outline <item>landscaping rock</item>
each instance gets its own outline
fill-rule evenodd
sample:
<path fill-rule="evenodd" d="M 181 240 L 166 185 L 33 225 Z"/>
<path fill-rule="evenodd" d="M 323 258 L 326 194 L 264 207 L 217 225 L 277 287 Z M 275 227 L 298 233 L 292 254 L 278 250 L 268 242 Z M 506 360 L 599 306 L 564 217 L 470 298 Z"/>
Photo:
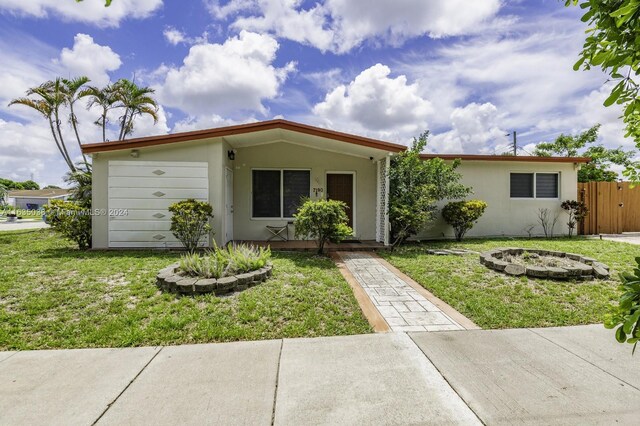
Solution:
<path fill-rule="evenodd" d="M 267 277 L 273 276 L 272 275 L 273 271 L 273 267 L 272 265 L 268 265 L 263 269 L 266 269 L 267 273 Z"/>
<path fill-rule="evenodd" d="M 233 289 L 238 283 L 238 279 L 234 276 L 229 276 L 231 277 L 227 277 L 219 278 L 217 281 L 217 289 Z"/>
<path fill-rule="evenodd" d="M 548 275 L 550 278 L 559 279 L 565 279 L 569 277 L 569 273 L 566 269 L 562 268 L 554 267 L 546 267 L 547 271 L 548 271 Z"/>
<path fill-rule="evenodd" d="M 548 275 L 548 270 L 546 267 L 528 266 L 526 268 L 526 274 L 533 277 L 547 277 Z"/>
<path fill-rule="evenodd" d="M 610 272 L 602 267 L 601 264 L 594 264 L 593 268 L 593 272 L 595 276 L 595 277 L 603 279 L 603 278 L 607 278 L 610 276 Z"/>
<path fill-rule="evenodd" d="M 572 260 L 579 261 L 577 262 L 582 262 L 582 256 L 577 254 L 571 253 L 566 253 L 566 257 Z"/>
<path fill-rule="evenodd" d="M 183 278 L 177 282 L 176 285 L 178 292 L 183 293 L 190 293 L 195 292 L 195 284 L 198 280 L 195 278 Z"/>
<path fill-rule="evenodd" d="M 493 269 L 494 269 L 498 271 L 504 271 L 505 269 L 509 264 L 510 263 L 500 260 L 497 260 L 493 261 Z"/>
<path fill-rule="evenodd" d="M 587 257 L 582 257 L 582 262 L 587 264 L 590 265 L 591 265 L 595 262 L 597 262 L 597 260 L 593 258 Z"/>
<path fill-rule="evenodd" d="M 520 276 L 525 274 L 526 273 L 526 269 L 524 266 L 516 264 L 509 264 L 505 267 L 504 272 L 507 274 L 515 276 Z"/>
<path fill-rule="evenodd" d="M 252 273 L 243 273 L 245 274 L 241 274 L 234 276 L 236 277 L 238 281 L 238 285 L 245 285 L 251 282 L 254 278 L 254 274 Z"/>
<path fill-rule="evenodd" d="M 199 279 L 195 284 L 195 291 L 198 293 L 206 293 L 215 291 L 215 290 L 217 286 L 217 280 L 213 278 L 209 279 Z"/>
<path fill-rule="evenodd" d="M 606 265 L 602 263 L 598 262 L 594 262 L 592 266 L 595 268 L 597 266 L 606 270 L 606 271 L 610 271 L 610 268 Z"/>

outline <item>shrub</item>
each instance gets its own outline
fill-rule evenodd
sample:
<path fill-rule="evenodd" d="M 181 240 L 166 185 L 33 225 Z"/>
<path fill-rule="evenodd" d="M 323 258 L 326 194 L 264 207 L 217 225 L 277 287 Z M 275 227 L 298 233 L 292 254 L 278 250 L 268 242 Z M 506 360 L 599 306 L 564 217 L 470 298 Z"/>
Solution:
<path fill-rule="evenodd" d="M 567 200 L 561 203 L 561 208 L 567 211 L 569 215 L 569 219 L 567 224 L 569 229 L 569 237 L 571 237 L 575 228 L 577 224 L 581 222 L 585 219 L 589 212 L 589 211 L 585 203 L 581 201 L 571 200 Z"/>
<path fill-rule="evenodd" d="M 633 352 L 635 352 L 636 345 L 640 338 L 640 257 L 635 258 L 637 266 L 632 273 L 624 273 L 620 275 L 621 283 L 620 288 L 623 292 L 619 300 L 618 306 L 612 308 L 612 312 L 605 318 L 605 327 L 611 329 L 618 327 L 616 331 L 615 336 L 618 342 L 622 343 L 626 342 L 633 345 Z"/>
<path fill-rule="evenodd" d="M 555 227 L 559 218 L 559 212 L 552 213 L 548 208 L 539 208 L 537 214 L 538 223 L 539 223 L 543 230 L 545 237 L 553 237 Z"/>
<path fill-rule="evenodd" d="M 425 131 L 419 138 L 414 140 L 411 148 L 392 157 L 389 173 L 389 219 L 391 227 L 391 236 L 394 248 L 401 244 L 408 238 L 420 232 L 431 221 L 436 220 L 437 202 L 446 199 L 460 199 L 467 196 L 472 190 L 460 183 L 461 175 L 456 170 L 461 161 L 457 160 L 449 164 L 439 158 L 424 160 L 419 156 L 426 146 L 429 134 Z"/>
<path fill-rule="evenodd" d="M 471 200 L 467 201 L 450 202 L 444 207 L 442 213 L 444 220 L 454 228 L 456 240 L 461 241 L 464 236 L 473 226 L 482 215 L 487 207 L 487 203 L 479 200 Z"/>
<path fill-rule="evenodd" d="M 92 238 L 90 209 L 85 208 L 73 202 L 57 200 L 52 200 L 49 205 L 44 207 L 48 223 L 55 231 L 59 232 L 66 238 L 77 243 L 80 249 L 86 249 L 91 248 Z"/>
<path fill-rule="evenodd" d="M 238 245 L 230 245 L 225 248 L 217 248 L 202 254 L 198 253 L 190 253 L 182 256 L 179 263 L 179 269 L 190 275 L 207 278 L 218 278 L 257 270 L 269 264 L 271 256 L 270 249 L 267 249 L 242 244 Z"/>
<path fill-rule="evenodd" d="M 347 225 L 348 219 L 346 212 L 347 207 L 345 203 L 337 200 L 306 200 L 294 216 L 295 233 L 296 237 L 311 237 L 317 241 L 318 249 L 318 254 L 322 254 L 326 242 L 330 241 L 334 241 L 338 242 L 345 238 L 349 237 L 353 232 L 351 228 Z"/>
<path fill-rule="evenodd" d="M 188 199 L 172 204 L 168 209 L 172 214 L 170 229 L 174 235 L 191 254 L 198 248 L 201 238 L 208 236 L 212 233 L 212 228 L 208 220 L 213 217 L 212 211 L 212 207 L 209 203 L 192 199 Z"/>

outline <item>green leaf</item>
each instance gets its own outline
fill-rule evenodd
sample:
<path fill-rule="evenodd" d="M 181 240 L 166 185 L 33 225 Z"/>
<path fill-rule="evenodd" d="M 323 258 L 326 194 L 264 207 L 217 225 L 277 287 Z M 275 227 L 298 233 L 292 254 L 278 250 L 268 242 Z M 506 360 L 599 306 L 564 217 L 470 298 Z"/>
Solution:
<path fill-rule="evenodd" d="M 624 331 L 622 326 L 617 329 L 615 334 L 616 338 L 616 340 L 620 343 L 624 343 L 626 339 L 626 335 Z"/>

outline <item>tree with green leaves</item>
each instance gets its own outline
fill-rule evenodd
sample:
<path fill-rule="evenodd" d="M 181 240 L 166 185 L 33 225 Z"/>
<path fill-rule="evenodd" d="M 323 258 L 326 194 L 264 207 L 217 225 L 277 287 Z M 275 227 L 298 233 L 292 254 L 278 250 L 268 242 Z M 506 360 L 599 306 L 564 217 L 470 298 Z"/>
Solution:
<path fill-rule="evenodd" d="M 127 79 L 122 79 L 103 88 L 86 87 L 90 80 L 84 76 L 70 79 L 58 78 L 29 89 L 24 97 L 13 99 L 8 106 L 22 105 L 33 109 L 40 113 L 48 122 L 52 136 L 57 148 L 72 174 L 83 168 L 87 163 L 87 158 L 83 156 L 83 161 L 78 167 L 74 162 L 66 143 L 62 124 L 65 116 L 75 136 L 76 141 L 81 151 L 82 141 L 78 128 L 79 124 L 75 108 L 76 104 L 81 98 L 89 97 L 87 108 L 99 106 L 101 110 L 100 116 L 94 123 L 102 128 L 103 141 L 107 140 L 108 115 L 112 110 L 119 109 L 123 110 L 123 115 L 119 118 L 120 124 L 118 132 L 120 141 L 124 139 L 133 132 L 135 120 L 144 115 L 150 115 L 156 124 L 158 117 L 158 104 L 152 97 L 154 90 L 148 87 L 141 87 Z"/>
<path fill-rule="evenodd" d="M 609 170 L 613 164 L 625 167 L 630 165 L 635 154 L 633 151 L 626 151 L 621 148 L 611 149 L 606 148 L 602 145 L 592 145 L 597 141 L 600 124 L 596 124 L 591 128 L 576 135 L 568 135 L 562 134 L 556 138 L 553 142 L 547 142 L 539 143 L 534 150 L 534 154 L 538 156 L 550 156 L 573 157 L 582 156 L 591 158 L 591 162 L 583 166 L 578 173 L 578 182 L 603 181 L 613 181 L 617 180 L 618 176 L 616 172 Z"/>
<path fill-rule="evenodd" d="M 398 154 L 391 159 L 391 166 L 389 172 L 389 217 L 391 229 L 392 244 L 394 248 L 403 243 L 406 239 L 419 233 L 431 221 L 436 220 L 437 204 L 440 200 L 450 199 L 461 199 L 471 193 L 471 189 L 459 183 L 461 176 L 456 170 L 460 163 L 459 159 L 450 164 L 439 158 L 424 160 L 419 156 L 427 144 L 430 132 L 426 131 L 413 141 L 412 146 L 407 150 Z"/>
<path fill-rule="evenodd" d="M 113 0 L 105 0 L 105 7 L 109 7 L 111 4 Z M 76 2 L 80 3 L 81 2 L 85 0 L 76 0 Z"/>
<path fill-rule="evenodd" d="M 315 239 L 317 244 L 318 249 L 317 253 L 321 255 L 327 242 L 331 241 L 338 242 L 352 235 L 354 231 L 348 225 L 348 217 L 346 211 L 347 205 L 341 201 L 327 199 L 319 200 L 313 200 L 307 199 L 294 215 L 294 225 L 296 237 L 309 237 Z"/>
<path fill-rule="evenodd" d="M 619 105 L 623 108 L 623 120 L 626 126 L 626 136 L 632 138 L 640 149 L 640 84 L 638 80 L 640 69 L 640 2 L 636 0 L 565 0 L 565 6 L 578 5 L 585 11 L 581 21 L 588 23 L 587 36 L 579 59 L 574 66 L 575 70 L 583 69 L 588 70 L 594 67 L 598 67 L 608 74 L 614 84 L 609 97 L 604 101 L 604 106 Z M 640 182 L 640 162 L 629 162 L 623 175 L 635 182 Z"/>
<path fill-rule="evenodd" d="M 5 205 L 7 196 L 8 194 L 8 190 L 5 186 L 0 183 L 0 207 L 2 207 Z"/>

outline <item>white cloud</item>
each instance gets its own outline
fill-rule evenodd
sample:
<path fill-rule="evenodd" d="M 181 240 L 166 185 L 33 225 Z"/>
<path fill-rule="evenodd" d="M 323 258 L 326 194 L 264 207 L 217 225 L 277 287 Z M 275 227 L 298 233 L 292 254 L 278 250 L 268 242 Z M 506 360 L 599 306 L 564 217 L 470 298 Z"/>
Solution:
<path fill-rule="evenodd" d="M 172 27 L 167 27 L 163 32 L 165 39 L 171 44 L 175 46 L 181 43 L 185 43 L 187 39 L 183 32 Z"/>
<path fill-rule="evenodd" d="M 418 86 L 414 84 L 408 84 L 406 76 L 402 75 L 394 78 L 390 77 L 391 70 L 386 65 L 378 64 L 363 71 L 351 82 L 347 85 L 340 85 L 326 95 L 325 100 L 314 107 L 313 111 L 327 126 L 375 134 L 381 137 L 404 138 L 416 135 L 426 129 L 428 116 L 433 112 L 430 102 L 418 95 Z"/>
<path fill-rule="evenodd" d="M 163 34 L 164 37 L 167 42 L 175 46 L 179 44 L 196 44 L 207 43 L 209 34 L 205 31 L 201 36 L 195 37 L 189 37 L 182 31 L 170 26 L 169 26 L 164 29 Z"/>
<path fill-rule="evenodd" d="M 66 69 L 72 77 L 79 76 L 88 76 L 91 80 L 92 84 L 100 86 L 106 85 L 110 80 L 108 72 L 117 70 L 121 66 L 122 62 L 119 55 L 114 52 L 110 47 L 96 44 L 91 36 L 79 33 L 74 38 L 74 43 L 73 48 L 63 48 L 60 57 L 60 62 Z"/>
<path fill-rule="evenodd" d="M 498 109 L 491 103 L 478 104 L 471 103 L 462 108 L 457 108 L 450 114 L 451 130 L 433 136 L 428 145 L 428 150 L 437 153 L 463 153 L 500 154 L 507 150 L 507 143 L 506 131 L 498 127 L 499 117 Z"/>
<path fill-rule="evenodd" d="M 243 31 L 236 37 L 230 38 L 222 44 L 200 44 L 192 46 L 181 67 L 165 67 L 166 76 L 158 89 L 159 98 L 165 105 L 178 108 L 193 116 L 209 114 L 223 114 L 251 110 L 266 113 L 263 101 L 277 97 L 281 86 L 288 76 L 295 68 L 295 63 L 290 63 L 279 69 L 273 65 L 279 45 L 275 39 L 269 36 Z"/>
<path fill-rule="evenodd" d="M 172 132 L 184 132 L 191 131 L 236 125 L 259 121 L 252 116 L 242 120 L 236 120 L 225 118 L 215 114 L 211 115 L 207 115 L 196 117 L 189 117 L 175 123 L 174 127 L 172 128 Z"/>
<path fill-rule="evenodd" d="M 219 1 L 209 1 L 211 13 L 218 18 L 225 18 L 238 15 L 232 25 L 236 29 L 271 32 L 276 36 L 311 45 L 323 51 L 328 50 L 339 53 L 345 53 L 369 40 L 377 41 L 387 44 L 398 45 L 411 38 L 426 35 L 434 38 L 475 33 L 479 31 L 484 23 L 495 17 L 501 6 L 500 0 L 476 0 L 472 2 L 461 0 L 435 0 L 427 2 L 423 0 L 399 0 L 392 2 L 378 2 L 372 7 L 370 0 L 324 0 L 307 9 L 301 9 L 302 0 L 232 0 L 221 6 Z"/>
<path fill-rule="evenodd" d="M 128 18 L 139 19 L 147 18 L 160 8 L 163 4 L 162 0 L 115 0 L 110 7 L 104 7 L 104 1 L 98 0 L 86 0 L 79 3 L 69 0 L 0 0 L 0 12 L 17 14 L 23 16 L 33 16 L 39 18 L 46 18 L 52 15 L 59 17 L 66 21 L 81 22 L 96 25 L 102 27 L 118 27 L 121 21 Z"/>

